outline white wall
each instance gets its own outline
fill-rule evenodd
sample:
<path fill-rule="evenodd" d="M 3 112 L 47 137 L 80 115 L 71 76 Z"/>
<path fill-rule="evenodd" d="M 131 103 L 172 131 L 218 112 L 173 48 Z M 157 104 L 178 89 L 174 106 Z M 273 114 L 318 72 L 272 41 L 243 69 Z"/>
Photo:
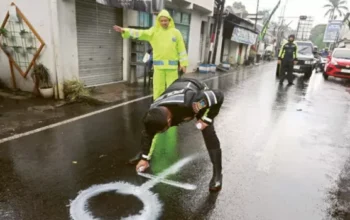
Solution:
<path fill-rule="evenodd" d="M 41 37 L 46 44 L 37 62 L 45 65 L 50 70 L 51 79 L 55 87 L 55 98 L 63 98 L 63 84 L 64 80 L 78 78 L 79 76 L 77 40 L 76 21 L 75 5 L 75 1 L 45 0 L 37 0 L 35 8 L 33 8 L 33 2 L 25 0 L 16 0 L 15 3 Z M 5 81 L 7 85 L 11 86 L 11 76 L 7 57 L 4 53 L 0 53 L 0 78 Z M 23 78 L 15 69 L 16 82 L 18 88 L 24 91 L 33 91 L 34 85 L 29 73 L 27 78 Z M 0 19 L 3 20 L 10 6 L 11 0 L 0 0 Z M 57 88 L 57 82 L 59 82 L 59 87 Z"/>
<path fill-rule="evenodd" d="M 78 50 L 77 39 L 76 16 L 76 12 L 75 1 L 65 1 L 57 0 L 58 8 L 59 36 L 57 44 L 59 45 L 58 51 L 56 51 L 56 62 L 58 77 L 60 84 L 64 82 L 64 80 L 79 79 L 79 67 Z"/>
<path fill-rule="evenodd" d="M 340 32 L 340 36 L 339 38 L 340 40 L 344 40 L 346 39 L 350 40 L 350 29 L 348 25 L 344 23 L 343 24 L 342 28 Z"/>
<path fill-rule="evenodd" d="M 239 50 L 239 44 L 235 42 L 230 40 L 230 52 L 229 59 L 231 64 L 236 64 L 237 62 L 238 48 Z"/>
<path fill-rule="evenodd" d="M 47 45 L 44 48 L 38 61 L 41 62 L 52 72 L 55 66 L 53 60 L 52 37 L 50 26 L 51 26 L 50 13 L 50 8 L 48 0 L 36 0 L 34 5 L 32 1 L 24 0 L 0 0 L 0 17 L 1 21 L 3 21 L 10 6 L 11 2 L 14 2 L 26 17 L 42 38 Z M 0 79 L 5 82 L 8 86 L 12 87 L 10 70 L 9 65 L 8 59 L 4 52 L 1 51 L 0 56 Z M 21 76 L 19 72 L 15 69 L 15 74 L 18 88 L 24 91 L 33 91 L 34 85 L 32 80 L 29 74 L 26 79 Z"/>
<path fill-rule="evenodd" d="M 212 0 L 188 0 L 188 2 L 191 2 L 204 8 L 210 11 L 213 11 L 214 7 L 214 2 L 216 1 Z"/>
<path fill-rule="evenodd" d="M 187 69 L 187 72 L 194 72 L 195 70 L 198 66 L 201 58 L 199 53 L 200 41 L 201 28 L 202 18 L 198 12 L 194 11 L 191 14 L 191 20 L 189 37 L 188 54 L 189 61 L 189 65 Z"/>

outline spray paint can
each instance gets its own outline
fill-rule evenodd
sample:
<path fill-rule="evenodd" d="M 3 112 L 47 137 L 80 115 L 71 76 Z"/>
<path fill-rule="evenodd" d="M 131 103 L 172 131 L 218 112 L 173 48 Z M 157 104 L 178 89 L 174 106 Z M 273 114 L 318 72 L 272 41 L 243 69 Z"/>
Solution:
<path fill-rule="evenodd" d="M 198 130 L 201 130 L 202 128 L 202 124 L 201 123 L 197 123 L 196 126 Z"/>
<path fill-rule="evenodd" d="M 145 168 L 146 167 L 142 166 L 138 169 L 138 172 L 144 172 Z"/>

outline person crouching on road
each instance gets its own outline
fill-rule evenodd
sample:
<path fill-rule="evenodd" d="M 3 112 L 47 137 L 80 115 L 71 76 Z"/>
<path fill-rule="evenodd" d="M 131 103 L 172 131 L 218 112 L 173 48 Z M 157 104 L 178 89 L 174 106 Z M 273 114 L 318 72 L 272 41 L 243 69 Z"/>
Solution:
<path fill-rule="evenodd" d="M 118 26 L 114 26 L 115 31 L 122 33 L 123 38 L 131 38 L 150 42 L 153 49 L 153 63 L 154 67 L 153 86 L 153 98 L 156 99 L 164 92 L 166 88 L 174 82 L 178 77 L 178 64 L 183 72 L 186 73 L 186 68 L 188 65 L 188 58 L 183 38 L 181 32 L 177 29 L 175 27 L 174 21 L 167 10 L 162 10 L 157 17 L 155 26 L 147 30 L 142 30 L 127 28 L 123 28 Z"/>
<path fill-rule="evenodd" d="M 288 42 L 283 45 L 280 51 L 278 59 L 278 64 L 280 64 L 280 84 L 284 84 L 283 83 L 286 77 L 288 78 L 287 79 L 289 83 L 288 85 L 293 85 L 293 78 L 294 80 L 293 71 L 294 67 L 297 63 L 297 45 L 294 43 L 295 37 L 294 35 L 290 35 L 288 39 Z M 287 76 L 286 76 L 286 72 L 287 72 Z"/>
<path fill-rule="evenodd" d="M 213 175 L 209 185 L 209 191 L 220 191 L 222 186 L 222 153 L 219 140 L 214 128 L 214 119 L 218 114 L 223 103 L 224 99 L 222 92 L 215 90 L 211 90 L 203 83 L 195 79 L 181 78 L 175 81 L 159 98 L 155 100 L 146 114 L 143 121 L 145 127 L 142 133 L 142 148 L 141 157 L 136 166 L 136 172 L 143 172 L 150 166 L 150 162 L 154 146 L 152 142 L 156 134 L 162 133 L 166 131 L 171 127 L 176 126 L 184 122 L 188 122 L 196 117 L 197 121 L 197 128 L 201 130 L 213 167 Z"/>

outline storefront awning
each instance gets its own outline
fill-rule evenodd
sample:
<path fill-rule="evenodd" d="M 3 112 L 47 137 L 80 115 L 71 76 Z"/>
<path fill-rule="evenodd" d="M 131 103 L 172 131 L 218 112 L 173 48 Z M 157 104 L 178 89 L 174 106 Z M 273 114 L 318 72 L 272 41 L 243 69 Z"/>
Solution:
<path fill-rule="evenodd" d="M 164 9 L 164 1 L 166 0 L 96 0 L 97 3 L 113 7 L 120 8 L 130 9 L 140 11 L 142 11 L 150 13 L 156 13 Z"/>
<path fill-rule="evenodd" d="M 258 34 L 252 32 L 248 30 L 238 27 L 234 27 L 231 39 L 233 41 L 240 43 L 251 45 L 255 44 L 257 39 Z"/>
<path fill-rule="evenodd" d="M 250 45 L 255 44 L 256 41 L 259 33 L 246 27 L 240 25 L 232 21 L 226 20 L 225 20 L 224 24 L 223 37 L 227 39 L 229 39 L 236 42 Z"/>

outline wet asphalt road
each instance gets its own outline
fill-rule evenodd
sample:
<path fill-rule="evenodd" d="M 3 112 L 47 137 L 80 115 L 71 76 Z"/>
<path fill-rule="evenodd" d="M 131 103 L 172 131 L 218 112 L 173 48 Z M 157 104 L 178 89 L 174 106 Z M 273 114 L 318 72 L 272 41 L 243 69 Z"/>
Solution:
<path fill-rule="evenodd" d="M 200 133 L 196 130 L 193 121 L 178 128 L 178 134 L 176 140 L 177 150 L 169 150 L 177 156 L 164 155 L 155 167 L 159 170 L 165 169 L 171 165 L 169 161 L 175 161 L 194 154 L 203 154 L 203 158 L 192 161 L 169 179 L 196 185 L 198 189 L 191 191 L 159 183 L 150 189 L 157 194 L 163 206 L 160 219 L 204 219 L 291 220 L 300 219 L 311 220 L 330 219 L 329 210 L 332 206 L 332 202 L 329 198 L 330 191 L 337 190 L 339 174 L 343 172 L 350 157 L 350 94 L 345 91 L 347 85 L 343 81 L 331 79 L 328 82 L 324 81 L 321 74 L 314 74 L 309 81 L 304 81 L 303 77 L 297 76 L 294 87 L 279 86 L 275 78 L 275 63 L 270 63 L 206 81 L 210 87 L 223 90 L 225 94 L 225 102 L 216 121 L 216 129 L 220 139 L 223 152 L 224 182 L 222 191 L 216 195 L 208 193 L 208 183 L 211 177 L 211 165 Z M 139 186 L 149 180 L 136 175 L 133 167 L 124 164 L 126 160 L 137 152 L 140 140 L 141 119 L 150 102 L 150 98 L 97 115 L 9 142 L 0 144 L 0 220 L 54 220 L 69 219 L 69 202 L 75 199 L 80 191 L 88 188 L 93 185 L 122 181 Z M 104 192 L 87 201 L 87 207 L 95 218 L 106 219 L 116 219 L 139 213 L 144 207 L 143 203 L 135 197 L 108 192 Z"/>

